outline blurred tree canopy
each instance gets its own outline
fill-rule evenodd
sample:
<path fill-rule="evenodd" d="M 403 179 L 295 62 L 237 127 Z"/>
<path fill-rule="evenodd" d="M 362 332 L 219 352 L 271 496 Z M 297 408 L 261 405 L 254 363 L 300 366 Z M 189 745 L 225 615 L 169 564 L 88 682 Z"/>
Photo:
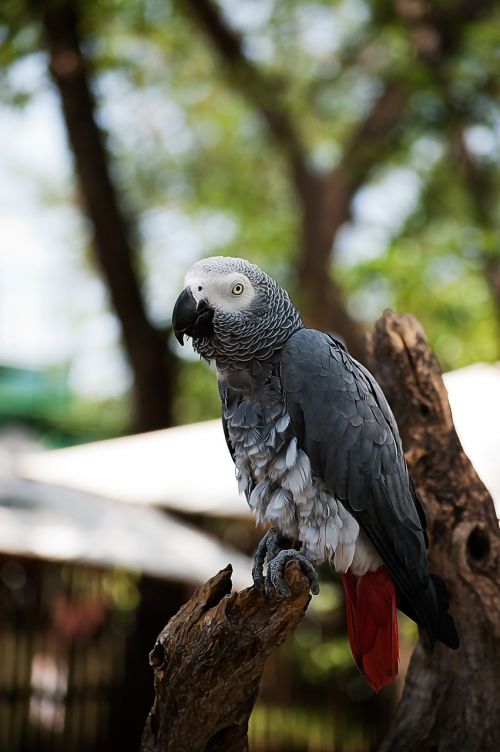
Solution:
<path fill-rule="evenodd" d="M 23 57 L 43 53 L 61 102 L 84 211 L 93 229 L 93 259 L 108 286 L 110 301 L 120 321 L 123 342 L 134 377 L 135 429 L 146 430 L 179 420 L 207 417 L 218 409 L 214 387 L 207 388 L 207 371 L 164 347 L 173 297 L 183 282 L 170 270 L 170 259 L 181 258 L 186 269 L 199 253 L 239 254 L 257 262 L 289 288 L 310 323 L 340 333 L 356 356 L 363 357 L 363 331 L 386 306 L 412 311 L 422 322 L 445 369 L 499 357 L 500 293 L 500 251 L 497 240 L 500 145 L 499 65 L 500 59 L 500 7 L 492 0 L 287 0 L 222 0 L 4 0 L 0 9 L 0 73 L 3 79 L 3 107 L 22 105 L 29 93 L 9 87 L 9 70 Z M 152 232 L 162 238 L 162 260 L 145 252 L 145 241 Z M 184 220 L 197 229 L 198 247 L 186 241 Z"/>

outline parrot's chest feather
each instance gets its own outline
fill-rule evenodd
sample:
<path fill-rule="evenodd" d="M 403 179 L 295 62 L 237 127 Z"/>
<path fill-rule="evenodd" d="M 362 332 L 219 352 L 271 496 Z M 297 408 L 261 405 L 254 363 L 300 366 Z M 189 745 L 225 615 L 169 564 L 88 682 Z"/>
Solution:
<path fill-rule="evenodd" d="M 231 374 L 220 374 L 223 397 L 223 412 L 236 466 L 236 473 L 240 490 L 245 492 L 250 508 L 255 512 L 258 522 L 265 525 L 269 523 L 281 530 L 283 534 L 301 541 L 310 558 L 317 562 L 333 558 L 336 568 L 346 570 L 352 562 L 360 527 L 343 505 L 328 492 L 322 480 L 313 474 L 308 456 L 298 446 L 283 396 L 279 375 L 272 371 L 255 383 L 251 392 L 246 384 L 240 390 Z"/>

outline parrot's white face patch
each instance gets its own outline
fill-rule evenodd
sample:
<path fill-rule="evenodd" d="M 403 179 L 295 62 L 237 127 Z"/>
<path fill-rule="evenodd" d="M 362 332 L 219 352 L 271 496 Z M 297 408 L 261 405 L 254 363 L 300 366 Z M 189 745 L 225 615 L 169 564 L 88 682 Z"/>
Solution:
<path fill-rule="evenodd" d="M 213 273 L 214 271 L 201 268 L 197 263 L 186 273 L 185 283 L 190 289 L 196 301 L 206 300 L 212 309 L 230 313 L 235 313 L 246 309 L 251 303 L 255 297 L 255 290 L 249 279 L 241 272 L 232 272 L 224 274 Z"/>

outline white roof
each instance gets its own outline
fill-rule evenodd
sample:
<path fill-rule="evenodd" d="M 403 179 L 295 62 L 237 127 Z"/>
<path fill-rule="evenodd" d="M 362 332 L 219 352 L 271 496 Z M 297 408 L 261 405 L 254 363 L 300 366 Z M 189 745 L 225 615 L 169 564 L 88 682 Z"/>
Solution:
<path fill-rule="evenodd" d="M 458 436 L 465 451 L 493 498 L 498 516 L 500 517 L 500 364 L 487 364 L 477 363 L 443 375 L 448 394 L 454 421 Z"/>
<path fill-rule="evenodd" d="M 247 516 L 248 510 L 245 499 L 238 496 L 233 464 L 226 446 L 220 421 L 216 420 L 60 450 L 26 454 L 18 459 L 17 470 L 23 477 L 76 489 L 119 500 L 145 505 L 155 505 L 185 512 L 229 516 Z M 493 496 L 500 511 L 500 365 L 475 364 L 450 373 L 444 377 L 458 435 L 466 452 Z"/>
<path fill-rule="evenodd" d="M 56 561 L 72 561 L 107 567 L 118 567 L 176 581 L 197 584 L 204 582 L 229 563 L 233 565 L 233 583 L 237 589 L 251 585 L 251 562 L 247 557 L 209 535 L 173 518 L 166 513 L 153 508 L 135 506 L 49 485 L 11 478 L 3 480 L 0 501 L 0 551 Z"/>
<path fill-rule="evenodd" d="M 33 453 L 18 457 L 16 471 L 23 477 L 76 489 L 132 503 L 161 506 L 188 513 L 238 517 L 249 516 L 249 511 L 245 500 L 238 495 L 234 466 L 226 445 L 220 419 L 148 433 L 93 443 L 71 448 Z"/>

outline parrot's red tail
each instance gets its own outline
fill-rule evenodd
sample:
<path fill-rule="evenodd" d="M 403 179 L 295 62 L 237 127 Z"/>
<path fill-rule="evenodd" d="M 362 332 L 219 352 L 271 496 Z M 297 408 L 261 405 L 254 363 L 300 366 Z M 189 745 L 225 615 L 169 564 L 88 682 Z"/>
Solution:
<path fill-rule="evenodd" d="M 358 577 L 348 572 L 342 575 L 346 598 L 347 623 L 350 645 L 357 667 L 366 678 L 371 687 L 376 691 L 395 680 L 398 674 L 399 646 L 398 627 L 396 610 L 397 604 L 396 588 L 385 567 L 382 566 L 377 570 Z"/>

